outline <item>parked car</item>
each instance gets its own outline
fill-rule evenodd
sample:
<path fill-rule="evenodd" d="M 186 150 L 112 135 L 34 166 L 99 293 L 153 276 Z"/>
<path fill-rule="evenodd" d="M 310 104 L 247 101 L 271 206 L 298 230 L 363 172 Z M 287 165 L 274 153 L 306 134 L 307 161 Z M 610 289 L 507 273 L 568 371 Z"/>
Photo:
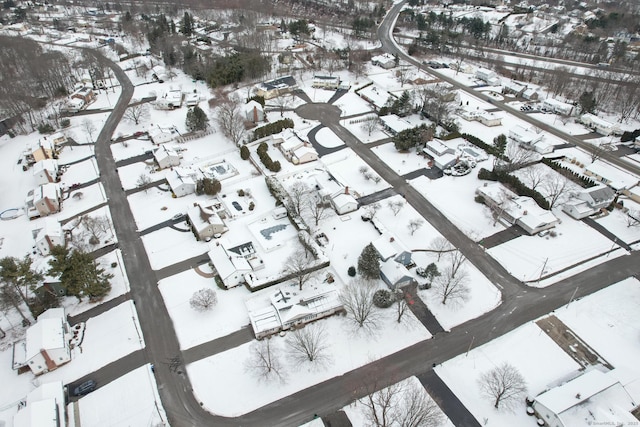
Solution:
<path fill-rule="evenodd" d="M 75 396 L 82 396 L 87 394 L 95 390 L 97 383 L 93 380 L 87 380 L 75 388 L 74 387 L 73 394 Z"/>

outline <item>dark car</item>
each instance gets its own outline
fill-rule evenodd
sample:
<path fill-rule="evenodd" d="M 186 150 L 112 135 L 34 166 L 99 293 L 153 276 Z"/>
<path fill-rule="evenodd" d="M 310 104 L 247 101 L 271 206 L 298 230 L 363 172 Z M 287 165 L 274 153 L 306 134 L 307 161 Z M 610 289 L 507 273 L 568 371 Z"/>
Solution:
<path fill-rule="evenodd" d="M 96 382 L 92 380 L 89 380 L 84 382 L 75 388 L 74 387 L 73 394 L 75 396 L 82 396 L 87 394 L 95 390 L 96 386 Z"/>

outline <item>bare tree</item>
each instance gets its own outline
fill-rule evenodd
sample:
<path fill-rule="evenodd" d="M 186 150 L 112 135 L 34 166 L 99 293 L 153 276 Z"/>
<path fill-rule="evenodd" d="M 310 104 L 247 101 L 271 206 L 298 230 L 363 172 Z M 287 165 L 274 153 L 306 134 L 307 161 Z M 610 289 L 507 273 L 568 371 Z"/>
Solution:
<path fill-rule="evenodd" d="M 274 346 L 271 339 L 264 340 L 255 342 L 251 345 L 249 350 L 250 354 L 245 363 L 245 367 L 248 371 L 265 380 L 277 379 L 284 383 L 285 380 L 284 367 L 281 361 L 280 351 Z"/>
<path fill-rule="evenodd" d="M 305 284 L 313 277 L 315 272 L 311 269 L 312 265 L 312 261 L 307 256 L 306 251 L 298 251 L 293 252 L 286 260 L 285 259 L 283 272 L 285 275 L 289 275 L 293 277 L 299 286 L 299 290 L 302 290 L 304 284 Z"/>
<path fill-rule="evenodd" d="M 448 255 L 450 262 L 452 276 L 455 276 L 457 274 L 461 267 L 467 260 L 463 253 L 457 248 L 454 250 L 449 252 Z"/>
<path fill-rule="evenodd" d="M 373 296 L 376 290 L 375 286 L 372 282 L 359 278 L 352 281 L 344 286 L 340 295 L 340 300 L 349 316 L 347 320 L 354 325 L 357 331 L 362 331 L 368 334 L 374 334 L 379 327 L 380 317 L 379 313 L 373 303 Z"/>
<path fill-rule="evenodd" d="M 311 189 L 305 182 L 297 181 L 289 187 L 287 191 L 289 195 L 289 207 L 293 212 L 296 215 L 300 216 L 310 196 Z"/>
<path fill-rule="evenodd" d="M 568 180 L 563 176 L 556 172 L 552 172 L 547 174 L 546 178 L 543 184 L 543 190 L 551 208 L 555 207 L 560 200 L 569 190 L 568 185 Z"/>
<path fill-rule="evenodd" d="M 90 119 L 86 118 L 81 122 L 81 127 L 87 136 L 90 143 L 93 142 L 93 135 L 96 131 L 97 129 L 94 123 Z"/>
<path fill-rule="evenodd" d="M 492 400 L 495 408 L 498 409 L 501 403 L 503 407 L 511 408 L 519 402 L 527 389 L 525 379 L 513 365 L 506 362 L 501 365 L 494 368 L 489 371 L 482 374 L 478 381 L 480 389 L 483 395 Z"/>
<path fill-rule="evenodd" d="M 133 105 L 131 105 L 124 111 L 123 117 L 127 120 L 134 123 L 136 125 L 140 124 L 141 121 L 149 116 L 149 106 L 145 103 L 141 103 L 137 100 L 133 100 Z"/>
<path fill-rule="evenodd" d="M 138 188 L 143 188 L 144 186 L 144 191 L 147 192 L 147 187 L 152 181 L 150 177 L 145 173 L 141 173 L 143 174 L 140 174 L 137 181 L 136 180 L 136 184 Z"/>
<path fill-rule="evenodd" d="M 410 220 L 408 224 L 408 228 L 410 232 L 411 235 L 415 235 L 414 234 L 417 230 L 423 226 L 424 222 L 425 221 L 419 218 L 418 219 L 414 219 Z"/>
<path fill-rule="evenodd" d="M 396 70 L 396 76 L 400 82 L 401 83 L 401 87 L 403 87 L 405 83 L 407 83 L 410 78 L 412 75 L 412 70 L 411 72 L 412 67 L 408 65 L 404 65 L 406 66 L 399 66 Z"/>
<path fill-rule="evenodd" d="M 378 202 L 376 202 L 368 206 L 368 209 L 370 213 L 370 219 L 372 219 L 373 220 L 378 211 L 382 208 L 382 205 Z"/>
<path fill-rule="evenodd" d="M 224 135 L 231 139 L 233 143 L 239 146 L 246 134 L 246 129 L 244 123 L 244 117 L 242 112 L 241 101 L 236 97 L 225 97 L 225 95 L 219 95 L 218 98 L 222 97 L 226 98 L 218 104 L 215 111 L 216 120 L 220 127 Z"/>
<path fill-rule="evenodd" d="M 358 401 L 365 407 L 364 416 L 367 424 L 371 426 L 382 427 L 396 426 L 401 427 L 435 427 L 443 423 L 443 415 L 436 402 L 430 397 L 425 389 L 413 382 L 395 383 L 394 385 L 370 393 Z"/>
<path fill-rule="evenodd" d="M 387 204 L 388 206 L 394 214 L 394 216 L 397 216 L 400 211 L 404 206 L 404 201 L 400 200 L 391 201 L 390 199 Z"/>
<path fill-rule="evenodd" d="M 437 261 L 439 262 L 443 254 L 452 251 L 456 249 L 446 238 L 442 237 L 437 237 L 432 240 L 430 246 L 430 250 L 437 253 Z"/>
<path fill-rule="evenodd" d="M 107 233 L 110 229 L 110 225 L 108 217 L 104 215 L 98 216 L 90 216 L 86 215 L 82 219 L 84 226 L 91 235 L 89 243 L 94 245 L 99 243 L 101 236 Z"/>
<path fill-rule="evenodd" d="M 202 312 L 207 311 L 213 308 L 217 303 L 217 295 L 214 289 L 208 288 L 202 288 L 193 294 L 189 301 L 190 305 L 194 310 Z"/>
<path fill-rule="evenodd" d="M 326 207 L 325 203 L 320 200 L 318 200 L 314 196 L 308 197 L 306 205 L 305 204 L 306 209 L 314 220 L 316 228 L 319 224 L 320 220 L 327 218 L 330 211 Z"/>
<path fill-rule="evenodd" d="M 591 146 L 589 150 L 591 161 L 594 162 L 599 159 L 603 157 L 607 152 L 607 150 L 604 145 L 600 144 L 599 145 L 595 145 Z"/>
<path fill-rule="evenodd" d="M 397 316 L 396 317 L 397 323 L 402 323 L 404 315 L 408 309 L 407 297 L 405 293 L 402 289 L 396 289 L 396 295 L 395 299 L 396 303 L 396 312 Z"/>
<path fill-rule="evenodd" d="M 294 99 L 294 95 L 289 93 L 287 93 L 279 96 L 273 99 L 274 104 L 277 106 L 280 111 L 281 115 L 282 118 L 283 115 L 285 110 L 289 109 L 293 104 Z"/>
<path fill-rule="evenodd" d="M 640 211 L 638 210 L 628 210 L 626 218 L 628 227 L 631 227 L 640 225 Z"/>
<path fill-rule="evenodd" d="M 302 364 L 307 362 L 311 362 L 316 364 L 323 365 L 330 361 L 328 338 L 324 327 L 316 323 L 307 325 L 303 329 L 298 329 L 289 333 L 285 342 L 288 348 L 288 352 L 291 359 L 297 364 Z"/>
<path fill-rule="evenodd" d="M 519 169 L 527 165 L 536 159 L 537 155 L 536 153 L 523 147 L 515 142 L 511 141 L 507 144 L 504 155 L 510 160 L 506 161 L 496 158 L 494 166 L 494 170 L 496 170 L 508 173 Z"/>
<path fill-rule="evenodd" d="M 435 289 L 437 293 L 441 298 L 441 302 L 444 306 L 448 301 L 455 305 L 460 304 L 467 300 L 470 290 L 467 285 L 468 279 L 466 272 L 463 270 L 459 270 L 455 273 L 450 265 L 443 269 L 440 276 L 438 276 L 434 279 Z"/>
<path fill-rule="evenodd" d="M 361 127 L 363 130 L 368 132 L 368 136 L 370 136 L 373 131 L 377 129 L 379 121 L 379 120 L 378 116 L 371 116 L 363 121 Z"/>
<path fill-rule="evenodd" d="M 544 180 L 546 172 L 543 168 L 539 167 L 536 165 L 532 165 L 532 166 L 522 169 L 523 176 L 527 181 L 528 186 L 534 191 Z"/>

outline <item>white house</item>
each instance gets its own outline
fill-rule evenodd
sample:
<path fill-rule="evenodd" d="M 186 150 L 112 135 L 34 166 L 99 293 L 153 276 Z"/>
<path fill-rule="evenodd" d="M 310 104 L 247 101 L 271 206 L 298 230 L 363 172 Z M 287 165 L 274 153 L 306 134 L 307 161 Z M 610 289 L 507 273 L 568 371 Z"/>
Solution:
<path fill-rule="evenodd" d="M 345 187 L 345 192 L 341 192 L 333 195 L 331 198 L 331 203 L 335 210 L 338 215 L 348 214 L 346 213 L 352 212 L 358 209 L 358 202 L 352 195 L 348 193 L 348 187 Z"/>
<path fill-rule="evenodd" d="M 58 162 L 54 159 L 45 159 L 38 162 L 33 166 L 33 175 L 36 181 L 36 184 L 40 185 L 50 183 L 56 182 L 58 174 Z"/>
<path fill-rule="evenodd" d="M 179 135 L 175 126 L 168 127 L 164 127 L 157 125 L 152 124 L 148 126 L 147 132 L 152 142 L 157 145 L 166 143 L 175 140 Z"/>
<path fill-rule="evenodd" d="M 263 106 L 258 102 L 254 100 L 250 100 L 244 107 L 245 118 L 252 123 L 257 123 L 261 122 L 265 120 L 265 114 Z"/>
<path fill-rule="evenodd" d="M 154 159 L 160 169 L 164 169 L 180 165 L 180 157 L 178 153 L 173 149 L 169 148 L 164 144 L 154 151 Z"/>
<path fill-rule="evenodd" d="M 26 336 L 26 352 L 25 356 L 26 364 L 31 370 L 36 375 L 51 371 L 71 360 L 70 346 L 69 343 L 72 337 L 63 308 L 53 308 L 46 311 L 39 316 L 36 324 L 27 329 Z"/>
<path fill-rule="evenodd" d="M 44 383 L 27 394 L 24 404 L 18 406 L 18 411 L 13 417 L 13 427 L 60 427 L 66 425 L 65 416 L 65 398 L 62 380 L 54 382 Z"/>
<path fill-rule="evenodd" d="M 616 195 L 614 190 L 607 186 L 603 185 L 597 186 L 582 190 L 569 200 L 562 206 L 562 210 L 577 220 L 593 214 L 610 205 L 613 201 Z"/>
<path fill-rule="evenodd" d="M 596 132 L 602 135 L 609 136 L 607 135 L 615 134 L 619 131 L 618 126 L 599 117 L 593 114 L 587 113 L 580 116 L 580 121 L 586 126 L 590 128 Z"/>
<path fill-rule="evenodd" d="M 195 193 L 197 182 L 199 178 L 198 172 L 192 169 L 176 167 L 165 176 L 172 191 L 176 197 L 182 197 L 186 195 Z"/>
<path fill-rule="evenodd" d="M 455 150 L 445 145 L 438 139 L 434 139 L 427 142 L 423 151 L 427 156 L 433 160 L 435 166 L 442 170 L 449 168 L 457 163 L 459 157 L 455 155 Z"/>
<path fill-rule="evenodd" d="M 386 131 L 388 131 L 393 135 L 397 134 L 404 130 L 413 129 L 415 125 L 406 120 L 401 118 L 393 113 L 389 115 L 379 117 Z"/>
<path fill-rule="evenodd" d="M 526 89 L 526 87 L 510 80 L 502 83 L 503 86 L 502 91 L 505 94 L 512 94 L 516 96 L 520 96 Z"/>
<path fill-rule="evenodd" d="M 476 70 L 475 77 L 478 79 L 483 81 L 489 85 L 493 86 L 497 86 L 501 84 L 501 80 L 495 72 L 491 70 L 481 67 Z"/>
<path fill-rule="evenodd" d="M 340 85 L 340 78 L 341 77 L 337 76 L 314 75 L 312 85 L 312 87 L 325 89 L 336 90 Z"/>
<path fill-rule="evenodd" d="M 199 93 L 195 90 L 192 92 L 186 93 L 184 96 L 184 101 L 186 106 L 189 107 L 194 107 L 198 105 L 200 101 L 200 97 Z"/>
<path fill-rule="evenodd" d="M 523 91 L 521 96 L 526 100 L 533 101 L 537 101 L 539 96 L 536 90 L 532 88 L 528 88 Z"/>
<path fill-rule="evenodd" d="M 264 99 L 270 99 L 286 93 L 289 93 L 295 90 L 298 86 L 296 81 L 293 76 L 289 75 L 260 83 L 255 88 L 256 95 L 264 97 Z"/>
<path fill-rule="evenodd" d="M 632 188 L 637 185 L 639 181 L 637 177 L 599 159 L 585 167 L 584 174 L 599 182 L 607 185 L 617 191 L 621 191 Z"/>
<path fill-rule="evenodd" d="M 43 228 L 37 231 L 36 237 L 35 239 L 37 248 L 42 256 L 49 256 L 51 249 L 55 246 L 65 246 L 65 234 L 59 222 L 52 218 L 45 218 Z"/>
<path fill-rule="evenodd" d="M 548 98 L 543 101 L 542 109 L 545 110 L 564 115 L 571 115 L 574 109 L 574 106 L 557 100 L 553 98 Z"/>
<path fill-rule="evenodd" d="M 532 198 L 525 196 L 519 196 L 500 183 L 488 183 L 476 189 L 476 194 L 482 197 L 483 201 L 499 218 L 512 225 L 518 225 L 524 229 L 530 235 L 536 234 L 541 231 L 555 227 L 559 221 L 551 212 L 541 208 L 537 204 Z"/>
<path fill-rule="evenodd" d="M 244 275 L 253 272 L 251 265 L 245 256 L 236 253 L 230 250 L 225 249 L 225 241 L 218 241 L 208 253 L 208 255 L 219 277 L 223 284 L 227 289 L 243 284 L 245 281 Z"/>
<path fill-rule="evenodd" d="M 245 303 L 252 327 L 256 338 L 260 339 L 278 332 L 302 325 L 334 314 L 344 309 L 339 297 L 339 292 L 335 286 L 327 283 L 315 285 L 307 284 L 300 291 L 297 284 L 291 283 L 280 287 L 265 296 L 259 296 L 247 299 Z"/>
<path fill-rule="evenodd" d="M 170 88 L 168 91 L 156 98 L 154 102 L 155 107 L 161 109 L 174 109 L 182 107 L 183 97 L 182 90 Z"/>
<path fill-rule="evenodd" d="M 390 69 L 396 67 L 396 60 L 394 56 L 385 52 L 384 54 L 378 55 L 371 58 L 372 65 L 378 66 L 386 69 Z"/>
<path fill-rule="evenodd" d="M 314 161 L 318 159 L 318 154 L 316 150 L 312 147 L 304 145 L 304 146 L 299 147 L 293 151 L 291 158 L 292 163 L 297 164 L 302 164 Z"/>
<path fill-rule="evenodd" d="M 198 239 L 199 240 L 206 240 L 212 238 L 214 235 L 223 233 L 228 230 L 224 222 L 212 207 L 205 207 L 198 203 L 187 211 L 187 217 L 192 230 Z"/>
<path fill-rule="evenodd" d="M 630 413 L 636 408 L 637 404 L 621 382 L 618 371 L 613 370 L 606 373 L 593 369 L 561 385 L 553 388 L 537 396 L 534 401 L 533 408 L 538 417 L 544 421 L 546 426 L 553 427 L 567 427 L 584 426 L 598 423 L 617 426 L 628 425 L 635 425 L 639 421 Z"/>
<path fill-rule="evenodd" d="M 501 117 L 493 113 L 482 110 L 472 110 L 462 109 L 458 111 L 458 115 L 464 119 L 468 121 L 477 121 L 486 126 L 490 127 L 497 126 L 501 125 Z"/>
<path fill-rule="evenodd" d="M 508 130 L 508 138 L 516 142 L 525 148 L 531 150 L 533 150 L 541 154 L 547 154 L 553 152 L 554 146 L 543 141 L 544 135 L 542 134 L 538 134 L 532 131 L 526 129 L 518 124 L 516 126 Z"/>
<path fill-rule="evenodd" d="M 277 135 L 274 135 L 272 138 L 274 146 L 277 146 L 285 157 L 286 158 L 291 161 L 295 151 L 299 148 L 304 146 L 306 141 L 302 140 L 293 129 L 288 128 L 285 129 Z"/>

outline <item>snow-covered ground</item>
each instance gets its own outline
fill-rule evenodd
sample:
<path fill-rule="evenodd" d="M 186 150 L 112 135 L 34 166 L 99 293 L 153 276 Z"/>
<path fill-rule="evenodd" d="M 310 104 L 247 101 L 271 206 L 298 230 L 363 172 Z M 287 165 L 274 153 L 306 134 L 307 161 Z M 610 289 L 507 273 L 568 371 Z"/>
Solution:
<path fill-rule="evenodd" d="M 339 151 L 322 157 L 321 161 L 332 175 L 341 183 L 346 186 L 349 186 L 350 192 L 360 197 L 384 190 L 389 187 L 388 183 L 380 178 L 372 169 L 349 148 L 346 148 Z M 362 168 L 366 168 L 366 171 L 370 176 L 369 180 L 361 171 Z"/>
<path fill-rule="evenodd" d="M 410 313 L 414 327 L 396 323 L 393 311 L 383 311 L 385 318 L 377 337 L 355 335 L 344 317 L 332 317 L 321 321 L 330 335 L 327 345 L 331 361 L 324 366 L 304 364 L 296 367 L 283 358 L 285 381 L 264 381 L 247 371 L 247 361 L 250 356 L 250 348 L 255 341 L 187 365 L 187 371 L 190 377 L 196 397 L 206 409 L 216 414 L 226 416 L 235 416 L 246 413 L 279 399 L 323 381 L 344 373 L 426 339 L 431 336 Z M 285 353 L 285 337 L 272 337 L 269 342 L 281 352 Z M 210 380 L 218 377 L 217 381 Z"/>
<path fill-rule="evenodd" d="M 166 227 L 141 237 L 147 253 L 152 268 L 156 270 L 205 253 L 209 250 L 206 243 L 197 241 L 194 235 L 185 223 L 182 223 L 177 226 L 186 230 L 184 231 L 178 231 L 172 228 Z"/>
<path fill-rule="evenodd" d="M 98 384 L 100 388 L 78 400 L 77 404 L 68 404 L 67 409 L 69 416 L 69 427 L 88 427 L 145 426 L 161 425 L 167 422 L 167 417 L 158 393 L 156 381 L 149 365 L 145 365 L 128 373 L 106 385 Z M 76 425 L 75 416 L 79 417 Z"/>

